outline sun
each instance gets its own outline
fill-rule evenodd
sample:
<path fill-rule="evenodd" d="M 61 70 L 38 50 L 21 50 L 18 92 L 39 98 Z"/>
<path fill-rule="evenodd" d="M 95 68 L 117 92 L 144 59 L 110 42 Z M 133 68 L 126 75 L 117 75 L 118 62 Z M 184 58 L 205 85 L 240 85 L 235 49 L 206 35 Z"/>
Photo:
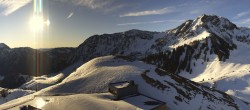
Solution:
<path fill-rule="evenodd" d="M 30 19 L 29 23 L 30 29 L 34 32 L 42 32 L 44 27 L 45 26 L 49 26 L 50 25 L 50 21 L 48 20 L 45 21 L 43 17 L 44 16 L 37 15 L 33 15 Z"/>
<path fill-rule="evenodd" d="M 33 15 L 30 19 L 29 23 L 30 29 L 34 32 L 41 32 L 43 30 L 44 24 L 44 20 L 42 16 Z"/>

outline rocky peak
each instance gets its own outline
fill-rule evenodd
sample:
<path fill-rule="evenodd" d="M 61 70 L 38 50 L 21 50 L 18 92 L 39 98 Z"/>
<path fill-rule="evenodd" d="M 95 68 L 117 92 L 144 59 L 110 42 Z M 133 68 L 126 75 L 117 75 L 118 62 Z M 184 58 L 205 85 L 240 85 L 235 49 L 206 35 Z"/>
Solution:
<path fill-rule="evenodd" d="M 227 18 L 222 17 L 214 15 L 208 15 L 204 14 L 204 15 L 198 17 L 197 19 L 201 19 L 201 21 L 209 26 L 210 24 L 210 26 L 213 25 L 214 27 L 218 27 L 223 28 L 229 30 L 239 29 L 238 28 L 238 27 L 227 19 Z"/>
<path fill-rule="evenodd" d="M 233 42 L 231 40 L 240 29 L 234 24 L 227 19 L 219 16 L 213 15 L 208 15 L 204 14 L 202 15 L 197 17 L 196 19 L 192 20 L 188 20 L 176 28 L 171 30 L 167 31 L 168 34 L 178 39 L 181 38 L 185 40 L 190 38 L 195 37 L 205 32 L 213 34 L 225 40 L 226 42 L 231 43 Z M 208 35 L 207 37 L 209 37 Z"/>

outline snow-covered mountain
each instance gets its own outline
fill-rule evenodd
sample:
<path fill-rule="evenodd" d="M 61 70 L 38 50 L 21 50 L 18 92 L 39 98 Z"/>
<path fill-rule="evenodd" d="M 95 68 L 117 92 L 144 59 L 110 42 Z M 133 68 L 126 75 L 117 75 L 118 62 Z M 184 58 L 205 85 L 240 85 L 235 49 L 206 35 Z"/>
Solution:
<path fill-rule="evenodd" d="M 169 73 L 152 65 L 150 65 L 140 61 L 135 61 L 125 60 L 124 57 L 104 56 L 106 57 L 101 57 L 91 60 L 80 67 L 76 71 L 72 73 L 64 80 L 60 83 L 42 90 L 36 93 L 7 103 L 2 106 L 3 109 L 8 108 L 14 105 L 18 108 L 22 105 L 29 104 L 34 106 L 38 106 L 42 109 L 52 109 L 56 107 L 57 103 L 66 103 L 61 105 L 61 109 L 72 101 L 77 102 L 86 102 L 88 106 L 84 104 L 73 104 L 72 108 L 81 109 L 88 109 L 93 108 L 97 106 L 104 109 L 127 109 L 125 107 L 132 107 L 130 106 L 124 106 L 122 102 L 117 101 L 113 101 L 107 98 L 108 96 L 102 93 L 108 91 L 108 83 L 125 80 L 134 80 L 137 85 L 138 83 L 139 92 L 159 100 L 163 101 L 167 103 L 167 107 L 171 110 L 180 110 L 184 108 L 187 110 L 197 110 L 199 109 L 204 110 L 208 109 L 217 110 L 221 109 L 228 110 L 247 110 L 250 106 L 238 99 L 227 94 L 211 88 L 203 86 L 177 75 Z M 37 104 L 38 100 L 47 100 L 42 106 Z M 116 105 L 116 107 L 109 107 L 109 105 Z M 78 92 L 84 95 L 77 95 Z M 98 97 L 90 94 L 97 94 Z M 88 98 L 84 100 L 85 97 L 89 97 Z M 72 97 L 76 97 L 73 100 Z"/>
<path fill-rule="evenodd" d="M 78 60 L 79 58 L 83 61 L 87 61 L 93 58 L 101 56 L 110 55 L 115 55 L 119 54 L 124 55 L 132 55 L 137 57 L 141 57 L 145 55 L 145 52 L 149 49 L 152 44 L 157 38 L 157 36 L 161 37 L 165 35 L 163 34 L 158 32 L 154 32 L 144 31 L 134 29 L 128 31 L 117 33 L 111 34 L 95 35 L 90 37 L 77 47 L 76 52 L 72 57 L 70 60 Z"/>
<path fill-rule="evenodd" d="M 249 91 L 249 85 L 250 87 L 249 78 L 250 71 L 249 64 L 249 40 L 250 30 L 247 28 L 240 28 L 235 25 L 225 18 L 216 16 L 203 15 L 199 17 L 195 20 L 190 20 L 175 29 L 167 31 L 169 34 L 178 38 L 177 42 L 173 45 L 169 46 L 174 50 L 167 50 L 164 52 L 153 54 L 148 56 L 143 60 L 149 63 L 154 64 L 172 73 L 177 74 L 192 80 L 215 88 L 227 93 L 238 97 L 246 101 L 250 102 Z"/>
<path fill-rule="evenodd" d="M 240 28 L 225 18 L 214 15 L 203 15 L 194 20 L 188 20 L 176 28 L 165 32 L 151 32 L 147 31 L 135 30 L 135 29 L 123 32 L 111 34 L 96 35 L 92 36 L 86 40 L 77 48 L 77 52 L 70 59 L 76 59 L 80 58 L 84 61 L 87 61 L 92 58 L 105 55 L 111 55 L 109 54 L 115 55 L 119 54 L 120 55 L 131 55 L 136 56 L 140 58 L 144 57 L 153 53 L 165 52 L 186 44 L 196 43 L 194 41 L 199 41 L 198 43 L 204 42 L 205 41 L 213 43 L 213 47 L 216 53 L 216 54 L 220 54 L 220 57 L 225 56 L 221 60 L 228 57 L 229 50 L 233 50 L 238 46 L 234 44 L 234 40 L 244 42 L 248 42 L 248 37 L 250 33 L 249 28 Z M 218 51 L 221 45 L 223 47 L 222 52 Z"/>

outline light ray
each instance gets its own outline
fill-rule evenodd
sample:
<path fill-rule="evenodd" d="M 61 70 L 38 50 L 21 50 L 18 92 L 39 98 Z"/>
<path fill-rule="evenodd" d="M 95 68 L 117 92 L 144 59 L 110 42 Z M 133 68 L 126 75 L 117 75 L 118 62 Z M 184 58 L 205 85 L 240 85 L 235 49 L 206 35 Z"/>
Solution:
<path fill-rule="evenodd" d="M 46 20 L 44 19 L 43 12 L 43 0 L 34 0 L 33 3 L 34 1 L 33 15 L 30 20 L 29 24 L 32 31 L 36 33 L 38 32 L 42 32 L 44 27 L 45 26 L 49 26 L 50 24 L 49 18 L 48 20 Z"/>

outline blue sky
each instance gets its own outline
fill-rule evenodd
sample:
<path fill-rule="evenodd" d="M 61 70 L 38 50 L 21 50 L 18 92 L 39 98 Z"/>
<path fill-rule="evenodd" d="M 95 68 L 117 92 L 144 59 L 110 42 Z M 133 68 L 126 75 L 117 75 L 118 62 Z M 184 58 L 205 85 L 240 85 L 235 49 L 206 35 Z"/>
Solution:
<path fill-rule="evenodd" d="M 44 20 L 50 20 L 50 26 L 45 26 L 43 31 L 38 33 L 32 32 L 29 25 L 29 22 L 33 14 L 33 0 L 0 0 L 0 42 L 5 43 L 11 47 L 25 47 L 27 46 L 35 48 L 66 47 L 75 47 L 77 46 L 90 36 L 96 34 L 112 33 L 125 31 L 131 29 L 137 29 L 155 31 L 164 31 L 176 27 L 186 20 L 190 19 L 194 19 L 203 14 L 213 14 L 227 18 L 237 25 L 248 27 L 250 26 L 250 0 L 43 0 L 43 14 Z"/>

